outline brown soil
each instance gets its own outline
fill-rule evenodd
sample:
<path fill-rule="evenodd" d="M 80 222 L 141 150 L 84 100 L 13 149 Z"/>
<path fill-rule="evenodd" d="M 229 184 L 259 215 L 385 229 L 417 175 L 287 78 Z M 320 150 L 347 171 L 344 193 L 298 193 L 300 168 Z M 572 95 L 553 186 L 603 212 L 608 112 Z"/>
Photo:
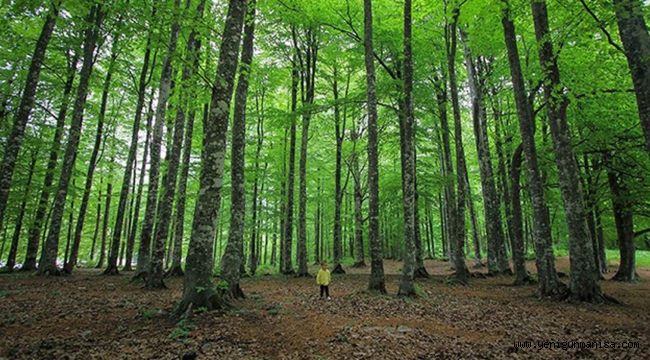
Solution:
<path fill-rule="evenodd" d="M 642 281 L 634 285 L 604 280 L 602 287 L 606 293 L 623 302 L 623 306 L 558 303 L 533 297 L 535 286 L 513 287 L 513 277 L 473 278 L 469 287 L 448 285 L 449 263 L 427 260 L 427 269 L 433 278 L 418 281 L 421 296 L 416 299 L 400 299 L 393 295 L 379 296 L 365 292 L 369 267 L 358 269 L 346 268 L 347 274 L 333 277 L 331 288 L 332 301 L 320 300 L 314 279 L 279 276 L 262 276 L 244 279 L 241 285 L 248 298 L 237 303 L 237 308 L 225 313 L 201 313 L 186 322 L 178 324 L 170 320 L 167 313 L 181 297 L 182 278 L 167 279 L 168 290 L 146 291 L 139 282 L 130 282 L 130 276 L 106 277 L 94 270 L 79 270 L 71 277 L 42 278 L 26 274 L 0 275 L 0 358 L 157 359 L 178 359 L 185 355 L 208 359 L 335 359 L 536 358 L 544 359 L 605 358 L 650 359 L 650 269 L 638 269 Z M 388 294 L 396 294 L 400 263 L 386 261 Z M 580 349 L 574 341 L 595 341 L 614 348 Z M 565 348 L 538 348 L 538 341 L 565 341 Z M 568 265 L 567 259 L 559 259 L 558 267 L 566 272 Z M 532 348 L 518 348 L 514 342 L 530 342 Z"/>

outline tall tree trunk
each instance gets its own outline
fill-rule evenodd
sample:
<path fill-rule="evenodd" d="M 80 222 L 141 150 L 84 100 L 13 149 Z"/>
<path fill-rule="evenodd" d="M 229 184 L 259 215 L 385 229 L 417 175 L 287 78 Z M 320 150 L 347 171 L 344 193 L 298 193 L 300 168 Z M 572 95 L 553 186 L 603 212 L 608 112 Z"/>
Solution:
<path fill-rule="evenodd" d="M 342 236 L 341 209 L 343 194 L 341 181 L 342 159 L 342 147 L 345 131 L 345 117 L 341 123 L 340 106 L 338 102 L 339 97 L 338 76 L 337 67 L 334 67 L 333 82 L 334 110 L 336 150 L 335 159 L 335 184 L 334 195 L 335 199 L 334 210 L 333 247 L 333 253 L 334 261 L 332 273 L 345 273 L 341 263 L 343 255 Z"/>
<path fill-rule="evenodd" d="M 167 147 L 167 167 L 162 179 L 162 193 L 157 205 L 157 219 L 153 241 L 152 252 L 145 286 L 149 288 L 161 288 L 165 287 L 163 280 L 164 276 L 164 268 L 163 264 L 166 240 L 170 239 L 169 230 L 172 214 L 172 209 L 183 140 L 185 121 L 185 112 L 192 96 L 192 85 L 190 81 L 193 74 L 192 66 L 198 65 L 194 59 L 198 54 L 200 44 L 197 39 L 198 33 L 193 28 L 188 39 L 186 52 L 187 56 L 183 70 L 179 95 L 179 101 L 173 126 L 173 131 L 171 147 Z M 171 62 L 176 50 L 177 39 L 180 28 L 180 19 L 176 18 L 172 26 L 172 31 L 168 51 L 168 58 L 163 66 L 163 74 L 167 80 L 171 80 L 172 72 L 172 66 Z M 200 0 L 193 20 L 199 22 L 203 15 L 205 0 Z M 190 0 L 186 1 L 186 12 L 190 6 Z M 152 149 L 152 156 L 156 153 Z M 167 74 L 165 70 L 171 71 Z M 161 117 L 164 119 L 164 112 Z"/>
<path fill-rule="evenodd" d="M 147 287 L 155 288 L 165 286 L 162 282 L 162 259 L 164 251 L 164 242 L 167 237 L 169 217 L 161 222 L 161 213 L 156 218 L 156 211 L 159 206 L 157 201 L 159 188 L 161 145 L 168 100 L 171 92 L 173 68 L 172 61 L 175 55 L 180 27 L 179 20 L 180 14 L 176 14 L 172 21 L 169 38 L 167 45 L 167 52 L 164 59 L 161 72 L 153 129 L 153 135 L 150 146 L 150 157 L 149 180 L 145 212 L 140 237 L 140 245 L 135 276 L 144 278 Z M 151 254 L 154 223 L 157 219 L 160 224 L 166 223 L 167 225 L 164 233 L 156 229 L 157 233 L 153 245 L 155 254 Z M 174 0 L 174 12 L 180 12 L 180 0 Z M 164 234 L 162 238 L 158 238 L 158 233 Z M 148 273 L 155 271 L 153 277 Z M 150 264 L 152 259 L 156 264 Z M 166 204 L 160 207 L 167 208 Z"/>
<path fill-rule="evenodd" d="M 307 192 L 307 153 L 311 115 L 311 107 L 314 100 L 316 67 L 318 48 L 318 40 L 317 29 L 309 28 L 305 33 L 306 41 L 303 45 L 304 49 L 300 49 L 296 36 L 295 27 L 294 30 L 294 44 L 297 53 L 300 66 L 301 78 L 301 87 L 305 92 L 300 91 L 303 95 L 302 110 L 301 145 L 300 151 L 299 170 L 299 204 L 298 239 L 297 248 L 298 276 L 309 276 L 308 270 L 306 222 Z"/>
<path fill-rule="evenodd" d="M 288 275 L 294 273 L 292 262 L 293 217 L 294 213 L 294 189 L 295 167 L 296 131 L 296 118 L 297 96 L 299 77 L 297 60 L 295 54 L 292 60 L 291 106 L 291 114 L 290 136 L 289 154 L 286 193 L 286 202 L 284 206 L 285 217 L 284 218 L 283 240 L 281 246 L 281 258 L 282 264 L 281 273 Z"/>
<path fill-rule="evenodd" d="M 61 274 L 56 264 L 58 252 L 59 238 L 62 223 L 62 219 L 70 180 L 72 176 L 81 135 L 81 131 L 90 78 L 93 69 L 94 55 L 100 28 L 104 19 L 105 13 L 101 5 L 93 5 L 87 18 L 88 27 L 85 31 L 83 50 L 84 56 L 77 93 L 72 116 L 72 121 L 69 129 L 67 145 L 63 160 L 63 164 L 52 210 L 51 222 L 46 241 L 40 259 L 38 273 L 42 275 L 56 275 Z"/>
<path fill-rule="evenodd" d="M 101 203 L 102 195 L 103 179 L 104 178 L 100 177 L 100 181 L 98 194 L 96 202 L 97 205 L 96 210 L 95 224 L 92 241 L 90 253 L 90 260 L 93 261 L 94 259 L 97 240 L 99 235 L 99 231 L 101 219 Z"/>
<path fill-rule="evenodd" d="M 650 153 L 650 37 L 643 13 L 644 5 L 641 0 L 613 0 L 620 37 L 622 41 L 634 86 L 639 116 L 641 124 L 645 137 L 646 150 Z"/>
<path fill-rule="evenodd" d="M 314 218 L 314 265 L 319 265 L 322 259 L 321 254 L 321 248 L 323 245 L 320 227 L 321 229 L 321 195 L 322 181 L 320 178 L 318 181 L 317 196 L 317 203 L 316 212 Z"/>
<path fill-rule="evenodd" d="M 249 269 L 251 275 L 255 275 L 259 261 L 258 257 L 261 252 L 261 249 L 255 247 L 255 242 L 253 241 L 261 230 L 257 225 L 258 209 L 259 183 L 260 177 L 259 170 L 259 165 L 261 150 L 264 143 L 264 121 L 265 89 L 262 87 L 260 99 L 256 93 L 255 102 L 257 114 L 256 133 L 256 145 L 254 161 L 254 170 L 255 174 L 253 195 L 252 202 L 252 219 L 253 227 L 251 235 Z M 261 213 L 262 203 L 260 198 L 260 204 L 259 209 Z M 268 163 L 265 163 L 265 173 Z M 264 263 L 266 260 L 266 253 L 264 255 Z M 263 249 L 266 251 L 266 245 Z"/>
<path fill-rule="evenodd" d="M 612 280 L 631 282 L 635 282 L 637 278 L 635 263 L 634 227 L 633 216 L 633 209 L 632 196 L 628 187 L 623 178 L 621 173 L 616 170 L 615 166 L 610 158 L 607 172 L 608 182 L 611 194 L 611 198 L 620 254 L 620 260 L 618 269 Z"/>
<path fill-rule="evenodd" d="M 477 69 L 478 63 L 474 58 L 467 43 L 467 35 L 461 30 L 460 35 L 463 42 L 463 46 L 472 106 L 472 116 L 480 174 L 482 192 L 484 203 L 485 220 L 488 248 L 488 274 L 498 274 L 511 273 L 505 253 L 503 228 L 501 218 L 499 202 L 495 184 L 488 138 L 485 112 L 483 100 L 484 89 L 481 85 L 480 75 Z"/>
<path fill-rule="evenodd" d="M 539 58 L 545 80 L 543 88 L 545 100 L 547 104 L 548 117 L 554 148 L 556 163 L 558 169 L 560 187 L 563 199 L 569 238 L 569 247 L 571 271 L 570 287 L 571 297 L 577 301 L 602 302 L 604 298 L 598 282 L 598 277 L 593 260 L 593 248 L 586 225 L 582 191 L 580 184 L 579 171 L 575 158 L 569 129 L 566 117 L 566 109 L 569 103 L 566 95 L 561 92 L 562 86 L 559 69 L 551 40 L 547 13 L 546 2 L 542 0 L 536 0 L 531 2 L 536 37 L 539 44 Z"/>
<path fill-rule="evenodd" d="M 132 271 L 132 259 L 137 231 L 143 190 L 144 188 L 144 180 L 146 173 L 146 167 L 147 163 L 150 140 L 152 134 L 153 108 L 154 89 L 152 88 L 149 98 L 148 109 L 145 128 L 145 141 L 143 147 L 142 163 L 138 182 L 138 188 L 136 196 L 136 200 L 134 214 L 134 219 L 128 236 L 127 245 L 125 264 L 122 271 Z"/>
<path fill-rule="evenodd" d="M 72 90 L 78 62 L 80 55 L 80 51 L 75 50 L 71 60 L 68 64 L 66 79 L 63 91 L 62 100 L 56 120 L 56 125 L 45 173 L 44 180 L 33 221 L 28 232 L 28 240 L 25 259 L 20 270 L 29 271 L 36 270 L 36 265 L 37 255 L 41 233 L 47 222 L 45 219 L 49 202 L 49 197 L 53 181 L 58 160 L 61 139 L 64 131 L 65 121 L 69 104 L 69 100 Z"/>
<path fill-rule="evenodd" d="M 99 269 L 103 267 L 106 254 L 106 240 L 108 235 L 108 231 L 110 214 L 110 209 L 112 193 L 112 181 L 109 179 L 107 186 L 105 203 L 104 210 L 101 241 L 99 258 L 98 263 L 95 268 Z"/>
<path fill-rule="evenodd" d="M 469 212 L 470 218 L 470 222 L 472 234 L 472 242 L 474 254 L 474 267 L 483 267 L 482 258 L 480 248 L 480 233 L 478 221 L 474 204 L 474 202 L 471 196 L 472 192 L 467 171 L 465 168 L 465 178 L 467 191 L 469 195 L 467 198 L 467 205 Z"/>
<path fill-rule="evenodd" d="M 534 134 L 535 128 L 532 110 L 527 98 L 519 57 L 514 24 L 510 16 L 508 0 L 502 0 L 504 4 L 502 16 L 502 22 L 510 69 L 522 143 L 523 152 L 525 156 L 528 173 L 529 194 L 531 198 L 533 214 L 533 241 L 535 245 L 536 259 L 536 264 L 538 275 L 538 295 L 542 297 L 563 297 L 566 290 L 565 285 L 560 282 L 555 267 L 555 259 L 553 253 L 549 214 L 544 192 L 544 183 L 540 169 L 538 165 Z"/>
<path fill-rule="evenodd" d="M 209 116 L 204 125 L 204 131 L 202 157 L 202 167 L 200 177 L 200 188 L 197 199 L 192 227 L 192 233 L 187 257 L 182 299 L 176 309 L 176 314 L 184 314 L 188 309 L 203 307 L 211 309 L 226 307 L 228 300 L 221 288 L 214 289 L 211 281 L 213 268 L 212 253 L 215 236 L 215 228 L 221 197 L 220 193 L 223 183 L 223 170 L 226 151 L 226 138 L 235 73 L 237 68 L 242 28 L 244 22 L 247 0 L 230 0 L 220 47 L 216 79 L 213 85 L 210 112 Z M 239 268 L 229 269 L 238 274 Z"/>
<path fill-rule="evenodd" d="M 416 265 L 416 257 L 414 212 L 415 190 L 413 136 L 412 132 L 414 128 L 413 99 L 413 70 L 412 47 L 412 18 L 411 13 L 412 7 L 411 0 L 405 0 L 404 7 L 404 77 L 403 93 L 404 109 L 403 127 L 404 135 L 401 156 L 403 160 L 403 177 L 404 181 L 403 190 L 404 248 L 404 263 L 399 285 L 398 296 L 415 296 L 414 272 Z"/>
<path fill-rule="evenodd" d="M 30 198 L 30 193 L 33 176 L 38 157 L 38 150 L 32 151 L 32 152 L 32 153 L 27 180 L 19 212 L 16 221 L 13 234 L 8 256 L 5 268 L 8 272 L 12 272 L 15 266 L 19 241 L 28 199 Z"/>
<path fill-rule="evenodd" d="M 460 9 L 457 7 L 452 10 L 452 20 L 448 27 L 449 48 L 448 49 L 448 75 L 454 122 L 455 152 L 456 150 L 456 169 L 457 195 L 454 214 L 455 218 L 453 222 L 455 238 L 450 238 L 450 244 L 453 244 L 455 276 L 454 277 L 455 281 L 461 284 L 467 284 L 469 275 L 465 262 L 464 244 L 465 236 L 465 204 L 467 193 L 465 178 L 465 158 L 462 140 L 462 129 L 460 107 L 458 97 L 458 88 L 457 84 L 455 63 L 457 48 L 457 24 L 460 13 Z"/>
<path fill-rule="evenodd" d="M 74 239 L 69 260 L 65 262 L 63 270 L 65 274 L 71 274 L 75 266 L 76 266 L 83 228 L 93 182 L 93 178 L 97 163 L 104 130 L 104 125 L 108 96 L 115 65 L 118 54 L 118 36 L 115 37 L 113 41 L 109 64 L 103 84 L 100 107 L 100 111 L 97 120 L 97 126 L 94 143 L 90 158 L 88 164 L 84 189 L 81 202 L 74 233 Z"/>
<path fill-rule="evenodd" d="M 525 251 L 523 237 L 523 220 L 521 202 L 521 187 L 520 180 L 523 146 L 521 144 L 514 152 L 510 170 L 510 177 L 512 182 L 511 203 L 512 214 L 511 225 L 511 244 L 514 270 L 516 278 L 514 284 L 517 285 L 523 285 L 532 282 L 525 265 Z"/>
<path fill-rule="evenodd" d="M 55 0 L 47 13 L 44 24 L 34 49 L 21 98 L 20 104 L 14 120 L 13 127 L 5 145 L 3 160 L 0 166 L 0 210 L 0 229 L 4 220 L 6 207 L 12 182 L 12 179 L 18 155 L 22 145 L 25 129 L 35 102 L 35 96 L 40 76 L 40 73 L 47 48 L 56 23 L 62 0 Z"/>
<path fill-rule="evenodd" d="M 254 40 L 256 0 L 249 0 L 244 30 L 238 82 L 235 92 L 235 99 L 231 151 L 231 206 L 229 235 L 226 249 L 221 261 L 221 278 L 228 283 L 228 296 L 241 299 L 244 295 L 240 287 L 239 281 L 244 272 L 240 270 L 245 260 L 243 250 L 245 218 L 245 154 L 246 132 L 246 110 L 249 79 L 254 49 Z M 252 244 L 256 241 L 251 239 Z"/>
<path fill-rule="evenodd" d="M 124 214 L 129 193 L 129 188 L 131 184 L 131 179 L 138 146 L 138 138 L 145 98 L 147 83 L 147 75 L 149 71 L 152 42 L 152 28 L 148 33 L 145 48 L 143 63 L 139 78 L 135 115 L 131 135 L 131 140 L 125 166 L 123 179 L 120 192 L 113 235 L 113 243 L 120 243 L 123 231 Z M 131 259 L 133 251 L 133 243 L 131 240 L 127 229 L 125 232 L 128 238 L 127 242 L 125 270 L 130 270 L 131 266 Z M 117 267 L 116 259 L 112 250 L 107 269 L 104 272 L 105 275 L 116 275 L 119 273 Z M 155 19 L 157 10 L 155 2 L 151 14 L 150 22 Z M 139 198 L 135 215 L 137 220 L 139 212 Z M 143 170 L 145 165 L 145 161 L 143 161 Z M 117 247 L 113 244 L 112 248 Z"/>

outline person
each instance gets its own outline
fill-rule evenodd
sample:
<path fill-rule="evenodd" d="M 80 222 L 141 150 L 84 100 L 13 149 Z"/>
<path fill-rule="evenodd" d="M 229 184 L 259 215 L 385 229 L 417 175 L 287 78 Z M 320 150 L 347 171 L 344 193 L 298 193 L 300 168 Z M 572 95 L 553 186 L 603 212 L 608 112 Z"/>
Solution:
<path fill-rule="evenodd" d="M 323 261 L 317 275 L 316 280 L 318 285 L 320 285 L 320 298 L 322 299 L 326 297 L 327 300 L 331 300 L 329 293 L 329 286 L 331 279 L 330 270 L 329 272 L 327 262 Z"/>

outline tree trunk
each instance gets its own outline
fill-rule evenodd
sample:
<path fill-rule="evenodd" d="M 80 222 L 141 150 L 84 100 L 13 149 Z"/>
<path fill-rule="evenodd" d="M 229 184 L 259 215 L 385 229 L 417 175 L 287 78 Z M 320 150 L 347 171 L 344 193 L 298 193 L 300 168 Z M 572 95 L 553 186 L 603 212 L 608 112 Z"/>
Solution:
<path fill-rule="evenodd" d="M 460 31 L 463 47 L 472 107 L 472 118 L 478 158 L 482 192 L 484 203 L 485 220 L 488 249 L 488 274 L 504 274 L 511 273 L 505 254 L 503 226 L 502 226 L 499 202 L 496 190 L 490 152 L 483 98 L 484 91 L 477 66 L 480 60 L 475 60 L 467 43 L 467 36 L 464 32 Z"/>
<path fill-rule="evenodd" d="M 453 244 L 454 262 L 455 273 L 454 280 L 460 284 L 467 284 L 469 273 L 466 267 L 465 260 L 464 246 L 465 234 L 465 204 L 467 193 L 465 178 L 465 158 L 462 140 L 462 129 L 460 109 L 456 76 L 455 62 L 457 49 L 457 23 L 460 12 L 459 8 L 452 9 L 452 21 L 449 25 L 448 35 L 449 39 L 448 60 L 448 72 L 450 91 L 454 121 L 455 151 L 456 149 L 456 169 L 457 195 L 454 214 L 455 218 L 453 222 L 455 238 L 450 238 L 450 244 Z"/>
<path fill-rule="evenodd" d="M 228 295 L 233 298 L 243 298 L 244 296 L 239 283 L 240 277 L 245 273 L 240 270 L 245 260 L 243 250 L 245 219 L 245 154 L 246 132 L 246 109 L 249 80 L 254 48 L 254 40 L 256 0 L 249 0 L 245 23 L 239 72 L 239 76 L 235 93 L 235 99 L 231 151 L 231 201 L 229 236 L 225 252 L 221 260 L 221 278 L 228 283 Z M 250 239 L 253 244 L 256 240 Z"/>
<path fill-rule="evenodd" d="M 196 39 L 197 33 L 193 28 L 187 42 L 186 58 L 181 81 L 181 88 L 179 92 L 179 101 L 174 122 L 171 146 L 167 148 L 167 167 L 162 179 L 162 192 L 157 204 L 157 218 L 152 246 L 152 251 L 145 283 L 146 288 L 164 288 L 164 268 L 163 264 L 166 240 L 170 239 L 169 230 L 172 214 L 172 209 L 183 140 L 186 108 L 192 97 L 191 79 L 193 72 L 190 67 L 198 64 L 192 58 L 198 56 L 199 44 Z M 163 76 L 161 80 L 161 87 L 160 98 L 168 99 L 167 94 L 162 98 L 162 90 L 163 82 L 172 81 L 172 60 L 176 51 L 178 34 L 180 30 L 180 18 L 175 18 L 172 26 L 168 52 L 163 67 Z M 193 21 L 198 21 L 202 18 L 205 0 L 199 2 Z M 165 113 L 159 106 L 157 113 L 156 124 L 158 120 L 158 114 L 160 114 L 160 120 L 164 121 Z M 160 148 L 155 151 L 152 146 L 152 157 L 159 157 Z M 190 1 L 186 2 L 186 11 L 190 6 Z M 154 143 L 157 141 L 154 133 Z M 175 4 L 176 8 L 181 4 Z"/>
<path fill-rule="evenodd" d="M 149 180 L 145 212 L 140 237 L 140 245 L 135 277 L 141 277 L 145 279 L 146 286 L 152 288 L 163 287 L 162 276 L 162 259 L 164 252 L 164 242 L 167 237 L 167 233 L 170 214 L 165 214 L 168 218 L 161 220 L 164 215 L 159 212 L 156 218 L 157 207 L 165 208 L 170 213 L 171 204 L 158 205 L 158 197 L 160 170 L 161 145 L 168 100 L 171 92 L 172 78 L 172 61 L 176 52 L 178 34 L 180 29 L 179 18 L 177 14 L 172 21 L 169 38 L 167 45 L 167 52 L 164 59 L 161 72 L 153 129 L 153 135 L 150 146 L 150 157 Z M 166 229 L 163 233 L 157 229 L 153 246 L 152 241 L 155 220 Z M 174 0 L 174 9 L 177 13 L 180 8 L 180 0 Z M 149 252 L 153 248 L 153 253 Z M 150 275 L 152 271 L 156 273 Z"/>
<path fill-rule="evenodd" d="M 514 24 L 510 18 L 509 4 L 504 0 L 504 7 L 502 18 L 502 23 L 510 68 L 522 142 L 523 152 L 525 156 L 528 173 L 529 192 L 531 199 L 533 211 L 533 241 L 535 245 L 536 257 L 536 265 L 538 273 L 538 295 L 542 297 L 552 296 L 557 297 L 563 297 L 566 290 L 565 286 L 560 282 L 556 272 L 552 245 L 550 221 L 544 191 L 544 184 L 541 171 L 538 165 L 534 133 L 534 121 L 531 106 L 527 99 L 523 76 L 520 64 Z"/>
<path fill-rule="evenodd" d="M 311 107 L 314 100 L 316 67 L 318 50 L 318 40 L 317 29 L 307 29 L 305 32 L 305 42 L 303 45 L 304 49 L 300 48 L 294 27 L 293 34 L 293 40 L 295 49 L 300 66 L 301 82 L 301 89 L 304 89 L 302 103 L 302 117 L 301 140 L 299 167 L 299 210 L 297 255 L 298 269 L 297 276 L 309 276 L 308 270 L 306 222 L 307 190 L 307 156 L 309 133 L 309 129 L 311 117 Z"/>
<path fill-rule="evenodd" d="M 62 219 L 70 180 L 73 172 L 80 139 L 85 105 L 87 98 L 89 82 L 93 67 L 95 49 L 100 30 L 105 14 L 101 5 L 93 5 L 87 18 L 88 27 L 85 31 L 83 50 L 83 63 L 72 116 L 72 121 L 69 129 L 68 138 L 59 181 L 52 209 L 51 223 L 39 263 L 38 273 L 42 275 L 56 275 L 61 274 L 56 264 L 58 252 L 59 238 L 62 223 Z"/>
<path fill-rule="evenodd" d="M 56 125 L 51 146 L 43 184 L 39 198 L 34 218 L 28 232 L 28 240 L 25 259 L 20 270 L 29 271 L 36 270 L 36 262 L 41 232 L 47 223 L 45 219 L 49 202 L 49 197 L 59 154 L 61 139 L 64 131 L 65 121 L 69 104 L 69 100 L 72 90 L 78 62 L 81 52 L 77 50 L 68 64 L 66 80 L 63 91 L 62 100 L 56 120 Z"/>
<path fill-rule="evenodd" d="M 256 141 L 256 147 L 254 161 L 254 172 L 255 174 L 253 195 L 252 202 L 252 220 L 253 226 L 251 235 L 250 248 L 249 270 L 251 275 L 255 275 L 259 261 L 258 258 L 258 253 L 261 253 L 260 249 L 256 248 L 254 239 L 255 239 L 260 230 L 257 225 L 258 209 L 259 183 L 260 177 L 259 170 L 259 163 L 261 150 L 264 142 L 264 117 L 263 113 L 265 96 L 265 91 L 264 87 L 261 91 L 261 101 L 255 95 L 257 115 L 256 132 L 257 136 Z M 265 162 L 265 171 L 268 164 Z M 260 212 L 261 210 L 261 199 L 260 201 Z M 266 258 L 266 253 L 264 256 L 264 261 Z M 266 250 L 266 245 L 264 249 Z"/>
<path fill-rule="evenodd" d="M 294 189 L 295 167 L 296 131 L 296 118 L 297 96 L 299 77 L 297 60 L 295 54 L 292 61 L 291 105 L 291 115 L 289 155 L 286 191 L 286 202 L 284 208 L 285 216 L 284 220 L 283 239 L 281 246 L 281 256 L 282 264 L 281 273 L 288 275 L 294 273 L 292 262 L 293 217 L 294 211 Z"/>
<path fill-rule="evenodd" d="M 93 261 L 94 259 L 95 252 L 98 234 L 99 234 L 99 230 L 101 219 L 101 202 L 102 194 L 103 178 L 100 177 L 100 183 L 96 202 L 97 206 L 96 211 L 95 226 L 94 228 L 92 242 L 90 254 L 90 260 Z"/>
<path fill-rule="evenodd" d="M 4 154 L 0 174 L 0 229 L 4 220 L 6 207 L 12 183 L 12 179 L 19 152 L 21 148 L 27 123 L 29 119 L 35 100 L 35 96 L 46 51 L 56 23 L 62 0 L 55 0 L 47 13 L 44 24 L 34 49 L 21 98 L 20 104 L 14 120 L 13 128 L 5 144 Z"/>
<path fill-rule="evenodd" d="M 97 163 L 104 130 L 104 123 L 108 97 L 111 82 L 117 57 L 118 36 L 113 41 L 110 58 L 110 61 L 104 81 L 101 98 L 100 109 L 97 119 L 97 126 L 94 143 L 90 158 L 88 162 L 88 169 L 86 175 L 84 190 L 75 228 L 73 241 L 70 258 L 65 262 L 63 270 L 65 274 L 71 274 L 75 266 L 76 266 L 83 228 L 93 182 L 93 178 Z"/>
<path fill-rule="evenodd" d="M 339 96 L 337 67 L 334 67 L 333 82 L 334 111 L 336 150 L 335 169 L 335 189 L 334 194 L 335 198 L 334 215 L 333 244 L 333 253 L 334 261 L 332 273 L 345 273 L 341 263 L 343 255 L 342 233 L 341 212 L 341 207 L 343 198 L 343 194 L 341 181 L 342 159 L 342 147 L 345 131 L 345 117 L 341 123 L 340 106 L 338 102 Z"/>
<path fill-rule="evenodd" d="M 205 307 L 210 309 L 227 307 L 228 300 L 221 287 L 214 289 L 212 283 L 213 262 L 212 258 L 215 235 L 215 225 L 218 213 L 223 182 L 223 170 L 226 151 L 226 138 L 235 73 L 237 68 L 242 28 L 246 11 L 246 1 L 238 0 L 230 0 L 220 47 L 216 79 L 213 85 L 209 118 L 204 125 L 204 131 L 202 157 L 202 167 L 200 177 L 200 189 L 197 197 L 189 249 L 186 261 L 186 270 L 183 289 L 183 297 L 176 309 L 176 314 L 180 315 L 193 308 Z M 234 272 L 238 274 L 238 266 Z"/>
<path fill-rule="evenodd" d="M 562 88 L 559 69 L 551 40 L 545 0 L 531 2 L 537 41 L 539 45 L 539 58 L 545 80 L 544 85 L 544 96 L 547 104 L 548 116 L 554 146 L 556 163 L 558 169 L 560 187 L 563 199 L 569 238 L 569 246 L 571 270 L 570 289 L 572 299 L 580 301 L 595 302 L 602 302 L 604 298 L 598 282 L 598 277 L 593 260 L 593 249 L 585 221 L 585 211 L 580 183 L 579 172 L 575 158 L 569 128 L 566 119 L 566 109 L 568 105 L 568 98 L 560 92 Z"/>
<path fill-rule="evenodd" d="M 403 91 L 404 107 L 403 128 L 404 134 L 401 154 L 403 165 L 403 177 L 404 181 L 403 188 L 404 250 L 404 262 L 399 285 L 398 296 L 415 296 L 414 272 L 416 264 L 416 257 L 414 212 L 415 190 L 413 136 L 412 132 L 414 128 L 413 99 L 413 75 L 412 42 L 411 0 L 405 0 L 404 7 L 404 80 Z"/>
<path fill-rule="evenodd" d="M 143 190 L 144 188 L 144 180 L 146 173 L 146 167 L 150 141 L 152 130 L 154 89 L 152 89 L 149 97 L 149 101 L 145 127 L 146 131 L 145 140 L 143 147 L 143 153 L 141 163 L 142 163 L 138 183 L 138 188 L 136 198 L 133 223 L 128 236 L 125 264 L 122 271 L 132 271 L 132 257 L 134 249 L 140 211 Z"/>
<path fill-rule="evenodd" d="M 515 274 L 515 285 L 523 285 L 532 282 L 525 265 L 525 251 L 523 237 L 523 228 L 521 200 L 520 193 L 521 188 L 520 179 L 523 147 L 521 144 L 514 152 L 510 171 L 511 185 L 512 183 L 511 202 L 512 215 L 511 224 L 511 244 L 514 270 Z"/>
<path fill-rule="evenodd" d="M 645 141 L 646 149 L 650 154 L 650 36 L 643 15 L 644 3 L 640 0 L 613 0 L 620 37 L 622 41 L 634 86 L 638 110 L 641 126 L 645 136 Z"/>
<path fill-rule="evenodd" d="M 15 266 L 17 257 L 18 245 L 20 239 L 23 222 L 28 199 L 30 198 L 30 193 L 33 176 L 38 157 L 38 150 L 32 151 L 32 155 L 29 167 L 29 171 L 21 205 L 16 221 L 13 234 L 8 256 L 5 268 L 8 272 L 12 272 Z"/>
<path fill-rule="evenodd" d="M 125 166 L 124 174 L 119 197 L 113 236 L 113 242 L 118 244 L 121 240 L 125 209 L 131 183 L 131 178 L 138 146 L 138 138 L 145 98 L 146 88 L 148 83 L 147 76 L 149 71 L 152 43 L 152 30 L 148 32 L 145 48 L 143 63 L 139 78 L 135 116 L 131 134 L 131 140 Z M 131 261 L 133 250 L 134 241 L 131 241 L 129 229 L 125 231 L 128 238 L 127 242 L 125 271 L 131 270 Z M 119 274 L 112 250 L 107 269 L 103 273 L 107 275 L 115 275 Z M 157 9 L 155 3 L 152 9 L 150 21 L 155 19 Z M 139 207 L 140 199 L 138 198 L 136 207 L 135 218 L 137 219 L 139 212 Z M 143 171 L 145 166 L 146 154 L 142 164 Z"/>
<path fill-rule="evenodd" d="M 106 253 L 106 240 L 108 233 L 108 229 L 110 214 L 110 209 L 112 193 L 112 184 L 110 178 L 107 187 L 106 198 L 105 203 L 103 219 L 102 230 L 102 234 L 101 241 L 99 258 L 98 263 L 95 268 L 99 269 L 103 267 L 104 262 Z"/>
<path fill-rule="evenodd" d="M 632 196 L 621 174 L 614 167 L 610 160 L 607 173 L 609 187 L 611 194 L 611 198 L 620 254 L 620 261 L 618 269 L 612 280 L 628 282 L 635 282 L 637 278 L 635 263 L 634 227 L 633 216 L 633 209 Z"/>

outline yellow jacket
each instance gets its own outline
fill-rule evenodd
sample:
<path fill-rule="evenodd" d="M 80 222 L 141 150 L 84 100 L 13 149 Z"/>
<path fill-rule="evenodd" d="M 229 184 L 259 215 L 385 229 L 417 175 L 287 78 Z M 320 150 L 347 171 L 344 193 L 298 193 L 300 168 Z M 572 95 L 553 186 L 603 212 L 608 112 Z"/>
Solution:
<path fill-rule="evenodd" d="M 331 280 L 331 276 L 329 270 L 324 270 L 321 268 L 318 273 L 316 279 L 318 285 L 322 285 L 327 286 L 329 285 Z"/>

